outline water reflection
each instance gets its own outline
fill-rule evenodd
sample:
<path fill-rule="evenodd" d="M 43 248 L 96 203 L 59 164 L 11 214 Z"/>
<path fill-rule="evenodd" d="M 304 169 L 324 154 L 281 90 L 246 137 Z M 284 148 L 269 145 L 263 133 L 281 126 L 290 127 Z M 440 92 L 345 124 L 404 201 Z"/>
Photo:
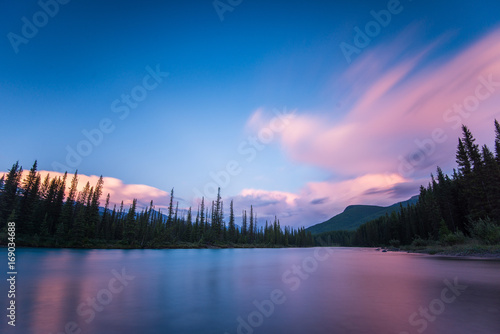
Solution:
<path fill-rule="evenodd" d="M 304 333 L 419 333 L 500 333 L 500 261 L 455 259 L 397 253 L 382 253 L 369 249 L 334 249 L 328 254 L 325 249 L 235 249 L 213 250 L 70 250 L 24 249 L 19 251 L 19 265 L 16 333 L 63 333 L 81 329 L 81 333 L 239 333 Z M 451 303 L 440 302 L 446 279 L 451 283 L 455 278 L 466 287 Z M 1 323 L 0 332 L 7 333 L 7 323 Z"/>

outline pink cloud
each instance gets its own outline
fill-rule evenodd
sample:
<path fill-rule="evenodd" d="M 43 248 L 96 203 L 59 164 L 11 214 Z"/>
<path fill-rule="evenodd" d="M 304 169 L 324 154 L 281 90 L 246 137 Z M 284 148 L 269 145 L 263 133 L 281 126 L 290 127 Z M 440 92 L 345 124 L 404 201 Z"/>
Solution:
<path fill-rule="evenodd" d="M 351 90 L 344 92 L 341 105 L 345 112 L 343 118 L 338 119 L 338 115 L 318 114 L 296 114 L 280 135 L 281 145 L 289 157 L 294 161 L 322 168 L 330 172 L 341 180 L 307 183 L 297 194 L 249 189 L 243 190 L 237 198 L 245 205 L 253 204 L 265 215 L 282 217 L 284 223 L 296 226 L 307 226 L 327 219 L 352 204 L 389 205 L 418 193 L 419 186 L 428 182 L 430 173 L 439 165 L 445 169 L 455 167 L 455 153 L 457 138 L 461 135 L 460 127 L 461 123 L 467 124 L 481 144 L 493 145 L 493 121 L 495 117 L 499 118 L 498 106 L 500 101 L 500 29 L 495 30 L 452 56 L 431 62 L 427 61 L 432 52 L 436 52 L 453 34 L 445 34 L 413 55 L 408 56 L 408 49 L 416 37 L 417 28 L 411 27 L 391 43 L 367 50 L 332 86 Z M 454 104 L 468 104 L 461 112 L 454 108 Z M 253 119 L 259 119 L 263 113 L 260 109 Z M 410 169 L 406 168 L 402 161 L 410 163 Z M 431 137 L 437 130 L 441 136 Z M 476 101 L 480 103 L 476 106 L 469 104 Z"/>
<path fill-rule="evenodd" d="M 111 177 L 103 177 L 104 182 L 102 194 L 99 205 L 104 206 L 107 194 L 110 193 L 110 209 L 115 203 L 118 208 L 123 199 L 125 209 L 127 209 L 135 197 L 138 201 L 138 205 L 140 209 L 149 205 L 150 201 L 153 200 L 156 209 L 160 208 L 164 209 L 168 207 L 170 196 L 168 192 L 159 189 L 151 186 L 139 184 L 125 184 L 122 180 Z M 95 187 L 99 178 L 97 175 L 90 175 L 78 174 L 78 191 L 82 191 L 88 181 L 91 187 Z M 48 173 L 50 179 L 57 177 L 63 177 L 64 173 L 52 171 L 39 171 L 43 182 Z M 68 174 L 66 182 L 66 195 L 68 194 L 73 174 Z M 23 170 L 23 179 L 30 172 L 27 170 Z M 3 171 L 0 175 L 4 173 Z"/>
<path fill-rule="evenodd" d="M 305 185 L 298 194 L 279 191 L 270 191 L 254 189 L 245 189 L 237 196 L 233 197 L 236 213 L 247 210 L 253 205 L 255 211 L 261 219 L 263 225 L 265 220 L 273 221 L 275 214 L 283 224 L 290 225 L 295 227 L 306 226 L 321 222 L 342 211 L 347 205 L 365 204 L 386 206 L 407 199 L 418 192 L 418 187 L 422 180 L 416 181 L 404 178 L 398 174 L 368 174 L 342 181 L 311 182 Z"/>
<path fill-rule="evenodd" d="M 435 62 L 428 65 L 423 64 L 424 58 L 441 44 L 437 42 L 415 56 L 396 62 L 400 46 L 386 45 L 369 52 L 342 76 L 337 86 L 355 87 L 362 79 L 361 88 L 354 88 L 356 95 L 347 99 L 353 99 L 343 118 L 339 121 L 324 115 L 297 115 L 282 133 L 282 145 L 291 158 L 297 161 L 325 168 L 338 175 L 355 176 L 370 173 L 390 173 L 399 172 L 400 163 L 399 156 L 406 156 L 419 150 L 415 141 L 430 139 L 434 129 L 442 129 L 449 139 L 435 145 L 435 150 L 426 157 L 429 163 L 416 165 L 416 170 L 422 169 L 425 174 L 429 173 L 428 164 L 434 169 L 436 163 L 447 164 L 453 156 L 457 138 L 460 134 L 458 127 L 462 122 L 468 125 L 479 139 L 487 139 L 482 133 L 492 133 L 493 118 L 498 117 L 498 103 L 500 99 L 500 85 L 494 86 L 492 92 L 482 84 L 490 78 L 496 83 L 500 83 L 500 30 L 499 28 L 445 62 Z M 448 110 L 455 104 L 471 103 L 480 85 L 480 93 L 489 95 L 472 111 L 456 112 Z M 395 64 L 386 69 L 388 54 L 392 56 Z M 415 36 L 406 36 L 406 40 L 412 40 Z M 379 53 L 382 60 L 378 63 Z"/>

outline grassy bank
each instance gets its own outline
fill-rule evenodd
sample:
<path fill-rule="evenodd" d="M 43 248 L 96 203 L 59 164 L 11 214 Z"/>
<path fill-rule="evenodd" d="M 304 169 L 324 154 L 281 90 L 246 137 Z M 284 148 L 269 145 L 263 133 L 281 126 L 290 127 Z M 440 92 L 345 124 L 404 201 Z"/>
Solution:
<path fill-rule="evenodd" d="M 76 242 L 65 240 L 57 240 L 54 238 L 41 238 L 37 236 L 33 237 L 20 237 L 15 239 L 16 247 L 52 248 L 98 249 L 214 249 L 237 248 L 279 248 L 298 247 L 292 245 L 288 246 L 268 244 L 246 244 L 232 243 L 210 242 L 182 242 L 184 241 L 161 243 L 153 243 L 141 245 L 139 244 L 131 244 L 124 241 L 120 241 L 110 242 L 105 240 L 95 239 L 86 239 Z M 0 233 L 0 247 L 6 247 L 8 242 L 6 233 Z"/>
<path fill-rule="evenodd" d="M 414 253 L 423 253 L 433 255 L 463 256 L 488 257 L 500 258 L 500 245 L 485 245 L 474 243 L 469 244 L 453 245 L 447 246 L 439 245 L 417 246 L 410 245 L 401 247 L 400 250 L 409 252 Z"/>

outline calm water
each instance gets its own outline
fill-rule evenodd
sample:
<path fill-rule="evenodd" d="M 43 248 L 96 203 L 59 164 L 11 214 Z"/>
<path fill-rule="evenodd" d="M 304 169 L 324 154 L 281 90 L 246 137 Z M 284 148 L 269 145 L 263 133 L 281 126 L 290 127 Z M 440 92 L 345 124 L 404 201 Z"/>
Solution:
<path fill-rule="evenodd" d="M 0 299 L 3 312 L 0 333 L 103 333 L 215 333 L 219 334 L 250 333 L 430 333 L 500 333 L 500 261 L 455 259 L 397 253 L 383 253 L 370 249 L 327 249 L 310 248 L 304 249 L 144 250 L 69 250 L 25 249 L 18 251 L 17 318 L 15 329 L 5 324 L 6 295 Z M 7 286 L 4 279 L 0 285 L 2 297 L 7 294 Z"/>

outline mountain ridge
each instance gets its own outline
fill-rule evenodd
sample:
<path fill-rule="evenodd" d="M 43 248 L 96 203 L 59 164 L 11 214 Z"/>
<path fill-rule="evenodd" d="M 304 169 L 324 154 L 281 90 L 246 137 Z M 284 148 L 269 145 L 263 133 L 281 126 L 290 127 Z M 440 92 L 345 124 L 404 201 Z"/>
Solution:
<path fill-rule="evenodd" d="M 418 201 L 419 196 L 416 195 L 405 201 L 399 202 L 386 207 L 373 205 L 350 205 L 345 208 L 343 212 L 336 215 L 325 221 L 306 228 L 306 231 L 309 231 L 313 234 L 317 234 L 325 232 L 344 230 L 348 230 L 352 231 L 364 223 L 373 220 L 386 214 L 390 214 L 395 211 L 397 212 L 401 205 L 405 207 Z"/>

